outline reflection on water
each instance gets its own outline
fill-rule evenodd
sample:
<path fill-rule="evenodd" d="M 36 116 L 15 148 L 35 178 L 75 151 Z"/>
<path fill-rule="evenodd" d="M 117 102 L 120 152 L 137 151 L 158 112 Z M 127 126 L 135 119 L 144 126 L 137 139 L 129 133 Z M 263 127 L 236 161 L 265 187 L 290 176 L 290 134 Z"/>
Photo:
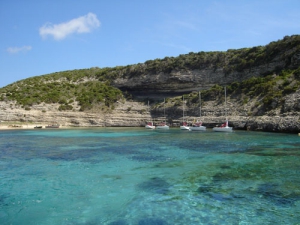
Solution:
<path fill-rule="evenodd" d="M 300 178 L 298 172 L 300 168 L 300 138 L 294 135 L 252 132 L 235 132 L 228 134 L 209 132 L 185 132 L 175 129 L 164 131 L 147 130 L 138 128 L 98 128 L 100 129 L 4 131 L 0 131 L 0 224 L 99 224 L 122 225 L 136 224 L 140 225 L 159 224 L 297 224 L 300 220 Z"/>

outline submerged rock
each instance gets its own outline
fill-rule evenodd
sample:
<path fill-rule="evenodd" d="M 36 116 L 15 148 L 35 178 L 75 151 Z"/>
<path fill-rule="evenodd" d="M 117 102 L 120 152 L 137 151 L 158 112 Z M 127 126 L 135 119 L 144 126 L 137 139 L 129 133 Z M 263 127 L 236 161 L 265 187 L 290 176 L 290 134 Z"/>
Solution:
<path fill-rule="evenodd" d="M 163 179 L 158 177 L 154 177 L 144 182 L 139 184 L 138 187 L 138 188 L 142 190 L 159 194 L 165 194 L 168 192 L 171 185 Z"/>
<path fill-rule="evenodd" d="M 294 194 L 285 195 L 284 193 L 279 190 L 278 191 L 279 187 L 278 185 L 266 183 L 259 186 L 256 192 L 267 200 L 273 202 L 274 204 L 283 206 L 288 205 L 294 204 L 294 202 L 300 199 L 300 196 L 298 196 Z"/>
<path fill-rule="evenodd" d="M 204 193 L 211 192 L 213 188 L 213 186 L 209 185 L 202 185 L 204 186 L 200 186 L 197 190 L 197 192 L 202 193 Z"/>
<path fill-rule="evenodd" d="M 145 219 L 141 219 L 138 223 L 138 225 L 167 225 L 169 224 L 165 221 L 159 218 L 143 218 Z"/>
<path fill-rule="evenodd" d="M 128 225 L 128 223 L 124 220 L 121 219 L 121 220 L 114 221 L 108 224 L 109 225 Z"/>

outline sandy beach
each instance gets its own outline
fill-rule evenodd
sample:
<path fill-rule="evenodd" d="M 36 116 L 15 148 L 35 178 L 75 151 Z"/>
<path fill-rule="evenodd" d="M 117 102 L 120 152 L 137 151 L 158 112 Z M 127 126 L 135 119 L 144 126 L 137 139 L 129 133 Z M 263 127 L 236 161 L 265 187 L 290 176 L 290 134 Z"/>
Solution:
<path fill-rule="evenodd" d="M 0 124 L 0 130 L 8 130 L 17 129 L 15 130 L 22 129 L 52 129 L 70 128 L 72 127 L 63 126 L 59 126 L 59 128 L 47 128 L 45 127 L 49 125 L 50 124 Z M 36 127 L 42 127 L 40 128 L 34 128 Z"/>
<path fill-rule="evenodd" d="M 25 125 L 27 124 L 21 125 L 18 124 L 14 125 L 7 125 L 1 124 L 0 126 L 0 130 L 15 129 L 34 129 L 34 127 L 38 126 L 42 126 L 42 128 L 46 128 L 44 127 L 48 125 L 31 125 L 33 124 Z"/>

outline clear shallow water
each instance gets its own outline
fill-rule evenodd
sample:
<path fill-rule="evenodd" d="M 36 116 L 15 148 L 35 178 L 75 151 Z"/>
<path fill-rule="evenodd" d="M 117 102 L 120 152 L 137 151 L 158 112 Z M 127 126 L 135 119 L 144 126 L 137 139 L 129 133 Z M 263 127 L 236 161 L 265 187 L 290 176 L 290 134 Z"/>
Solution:
<path fill-rule="evenodd" d="M 0 131 L 0 224 L 6 225 L 11 224 L 46 224 L 79 225 L 88 224 L 131 225 L 212 224 L 300 224 L 300 139 L 297 135 L 253 132 L 214 133 L 209 131 L 205 132 L 191 132 L 174 129 L 167 131 L 154 131 L 141 128 L 98 128 L 100 129 Z"/>

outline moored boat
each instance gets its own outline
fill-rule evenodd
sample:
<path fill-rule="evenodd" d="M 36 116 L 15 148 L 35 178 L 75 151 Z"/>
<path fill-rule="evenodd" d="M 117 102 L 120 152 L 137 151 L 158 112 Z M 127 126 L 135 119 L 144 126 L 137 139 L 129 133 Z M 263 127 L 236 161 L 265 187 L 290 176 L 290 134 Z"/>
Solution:
<path fill-rule="evenodd" d="M 183 109 L 182 107 L 183 111 L 182 124 L 180 127 L 180 130 L 188 130 L 191 128 L 187 125 L 189 124 L 184 120 L 184 106 L 185 102 L 184 99 L 184 95 L 183 97 L 183 107 L 182 105 Z"/>
<path fill-rule="evenodd" d="M 161 123 L 157 126 L 156 125 L 156 129 L 169 129 L 169 127 L 166 123 L 166 121 L 165 121 Z M 164 117 L 166 120 L 165 113 L 165 98 L 164 101 Z"/>
<path fill-rule="evenodd" d="M 206 127 L 204 126 L 202 126 L 202 122 L 197 121 L 197 122 L 193 124 L 190 128 L 191 131 L 206 131 Z"/>
<path fill-rule="evenodd" d="M 226 120 L 226 122 L 220 126 L 217 126 L 213 128 L 213 131 L 222 132 L 231 132 L 233 131 L 232 127 L 229 127 L 228 124 L 228 120 Z"/>
<path fill-rule="evenodd" d="M 58 124 L 52 124 L 45 126 L 45 128 L 58 128 L 61 126 Z"/>
<path fill-rule="evenodd" d="M 189 127 L 187 122 L 183 122 L 181 126 L 180 127 L 181 130 L 190 130 L 190 127 Z"/>
<path fill-rule="evenodd" d="M 190 128 L 191 131 L 206 131 L 206 127 L 204 126 L 202 126 L 202 121 L 197 120 L 197 122 L 192 124 L 192 126 Z M 199 90 L 199 118 L 201 118 L 201 93 Z"/>
<path fill-rule="evenodd" d="M 151 122 L 147 122 L 147 124 L 145 126 L 146 129 L 155 129 L 155 127 L 152 121 Z M 148 109 L 150 115 L 150 111 L 149 100 L 148 102 Z"/>
<path fill-rule="evenodd" d="M 157 129 L 169 129 L 169 126 L 164 122 L 156 126 Z"/>
<path fill-rule="evenodd" d="M 155 125 L 154 127 L 153 122 L 148 122 L 145 127 L 147 129 L 155 129 Z"/>
<path fill-rule="evenodd" d="M 226 85 L 224 89 L 225 95 L 225 112 L 226 122 L 220 126 L 217 126 L 213 128 L 213 131 L 220 132 L 232 132 L 233 130 L 233 128 L 228 126 L 227 111 L 226 106 L 227 102 L 226 97 Z"/>

